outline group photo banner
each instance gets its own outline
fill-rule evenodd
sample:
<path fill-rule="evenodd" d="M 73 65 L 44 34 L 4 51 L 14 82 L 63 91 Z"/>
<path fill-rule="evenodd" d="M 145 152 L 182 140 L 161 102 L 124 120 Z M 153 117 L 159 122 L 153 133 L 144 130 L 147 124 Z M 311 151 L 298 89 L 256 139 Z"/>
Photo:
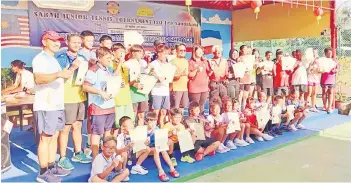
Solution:
<path fill-rule="evenodd" d="M 95 46 L 98 46 L 99 38 L 103 35 L 110 35 L 114 42 L 119 42 L 123 43 L 123 35 L 124 31 L 136 31 L 142 34 L 145 41 L 143 44 L 144 47 L 152 47 L 155 40 L 161 40 L 168 43 L 170 46 L 180 42 L 185 43 L 187 47 L 191 47 L 195 43 L 200 45 L 201 23 L 201 10 L 197 8 L 190 8 L 190 11 L 185 7 L 152 3 L 125 1 L 113 1 L 107 2 L 99 1 L 95 1 L 94 6 L 88 11 L 59 10 L 43 8 L 38 8 L 33 2 L 29 2 L 30 46 L 41 46 L 40 37 L 45 30 L 53 30 L 58 32 L 64 36 L 68 33 L 79 33 L 84 30 L 89 30 L 96 34 L 95 39 Z"/>

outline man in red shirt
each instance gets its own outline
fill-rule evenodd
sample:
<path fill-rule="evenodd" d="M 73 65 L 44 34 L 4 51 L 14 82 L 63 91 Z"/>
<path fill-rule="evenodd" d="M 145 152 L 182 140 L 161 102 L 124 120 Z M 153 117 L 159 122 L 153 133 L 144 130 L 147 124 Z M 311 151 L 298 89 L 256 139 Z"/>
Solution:
<path fill-rule="evenodd" d="M 283 52 L 281 51 L 276 53 L 276 62 L 274 65 L 273 71 L 274 79 L 273 85 L 274 89 L 274 95 L 279 95 L 283 97 L 285 101 L 285 97 L 288 95 L 289 87 L 289 79 L 290 71 L 284 70 L 282 68 L 282 62 Z"/>

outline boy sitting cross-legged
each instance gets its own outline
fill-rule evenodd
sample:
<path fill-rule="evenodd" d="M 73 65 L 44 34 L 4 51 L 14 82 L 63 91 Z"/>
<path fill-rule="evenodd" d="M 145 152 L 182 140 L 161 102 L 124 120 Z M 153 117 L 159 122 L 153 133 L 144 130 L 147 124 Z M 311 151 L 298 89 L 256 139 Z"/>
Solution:
<path fill-rule="evenodd" d="M 172 143 L 169 144 L 169 149 L 168 154 L 170 155 L 172 162 L 174 166 L 177 166 L 177 164 L 176 160 L 173 155 L 174 148 L 175 149 L 180 149 L 179 145 L 179 141 L 177 135 L 177 133 L 181 130 L 185 130 L 185 128 L 183 124 L 182 125 L 183 117 L 181 109 L 175 108 L 171 110 L 171 122 L 166 123 L 163 128 L 165 128 L 169 129 L 169 139 L 171 139 Z M 184 162 L 190 163 L 194 163 L 195 161 L 191 156 L 191 151 L 185 151 L 187 152 L 183 152 L 182 155 L 181 161 Z"/>
<path fill-rule="evenodd" d="M 194 150 L 196 154 L 195 155 L 196 160 L 199 161 L 203 159 L 204 157 L 208 155 L 213 156 L 218 148 L 220 144 L 220 142 L 215 140 L 215 139 L 207 137 L 205 140 L 196 140 L 194 144 L 195 148 Z M 192 123 L 197 123 L 201 124 L 204 129 L 205 124 L 207 121 L 204 117 L 200 115 L 200 106 L 198 102 L 194 101 L 190 103 L 189 108 L 189 116 L 185 121 L 186 126 L 190 126 L 188 125 Z"/>
<path fill-rule="evenodd" d="M 136 151 L 135 156 L 132 151 L 132 147 L 134 146 L 134 142 L 131 141 L 130 134 L 129 136 L 130 131 L 134 129 L 133 121 L 129 118 L 131 117 L 124 116 L 120 119 L 119 124 L 121 129 L 121 133 L 118 135 L 117 140 L 116 152 L 121 155 L 124 159 L 123 164 L 123 168 L 126 168 L 126 163 L 127 165 L 128 158 L 132 157 L 132 156 L 137 158 L 137 160 L 136 165 L 132 167 L 131 172 L 131 174 L 137 174 L 144 175 L 148 173 L 148 170 L 147 170 L 143 167 L 141 165 L 148 156 L 150 151 L 150 148 L 148 147 L 145 149 L 137 152 Z M 148 140 L 144 143 L 148 145 Z M 129 178 L 126 179 L 129 180 Z"/>
<path fill-rule="evenodd" d="M 160 180 L 164 182 L 169 180 L 168 176 L 165 173 L 162 167 L 161 161 L 160 158 L 160 152 L 157 152 L 155 146 L 155 131 L 159 129 L 156 125 L 157 125 L 157 121 L 158 117 L 156 113 L 154 112 L 148 112 L 146 116 L 146 120 L 148 132 L 148 136 L 150 140 L 150 145 L 149 143 L 150 150 L 150 154 L 154 156 L 154 161 L 158 169 L 158 175 Z M 166 151 L 162 151 L 164 152 L 161 152 L 163 158 L 169 167 L 170 169 L 169 173 L 172 177 L 177 178 L 179 177 L 179 173 L 176 171 L 168 154 Z M 170 138 L 169 141 L 171 141 Z"/>
<path fill-rule="evenodd" d="M 92 164 L 91 175 L 88 181 L 89 182 L 120 182 L 128 177 L 129 173 L 129 169 L 123 169 L 123 162 L 124 158 L 119 155 L 116 155 L 115 150 L 115 149 L 117 142 L 115 137 L 111 136 L 108 136 L 103 139 L 102 153 L 98 154 L 95 158 Z"/>

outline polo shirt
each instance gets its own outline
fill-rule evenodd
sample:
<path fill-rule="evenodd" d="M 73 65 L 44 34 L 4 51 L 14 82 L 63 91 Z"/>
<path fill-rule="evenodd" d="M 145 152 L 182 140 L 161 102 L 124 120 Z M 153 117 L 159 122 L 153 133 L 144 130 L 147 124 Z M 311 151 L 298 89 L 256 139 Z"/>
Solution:
<path fill-rule="evenodd" d="M 132 104 L 131 94 L 129 82 L 129 72 L 127 67 L 123 63 L 121 67 L 121 71 L 120 71 L 122 79 L 123 80 L 125 84 L 123 88 L 120 88 L 118 93 L 117 94 L 114 99 L 115 103 L 115 106 L 126 106 L 130 104 Z M 110 66 L 114 72 L 117 68 L 118 64 L 115 60 L 114 62 L 112 62 Z"/>
<path fill-rule="evenodd" d="M 174 80 L 172 84 L 172 87 L 173 91 L 188 91 L 188 78 L 189 68 L 188 61 L 184 58 L 174 58 L 171 62 L 171 64 L 175 65 L 177 69 L 176 68 L 176 73 L 181 73 L 185 71 L 186 72 L 186 76 L 181 76 L 178 80 Z"/>

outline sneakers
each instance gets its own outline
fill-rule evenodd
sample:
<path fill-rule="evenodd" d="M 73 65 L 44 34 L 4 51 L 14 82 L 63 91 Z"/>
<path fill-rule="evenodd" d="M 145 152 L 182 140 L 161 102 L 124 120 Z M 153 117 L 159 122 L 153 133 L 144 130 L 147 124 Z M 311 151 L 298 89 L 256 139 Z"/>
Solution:
<path fill-rule="evenodd" d="M 265 140 L 263 138 L 256 135 L 255 137 L 258 141 L 263 142 Z"/>
<path fill-rule="evenodd" d="M 234 145 L 233 141 L 229 140 L 226 144 L 226 147 L 230 149 L 231 150 L 237 149 L 238 148 Z"/>
<path fill-rule="evenodd" d="M 130 179 L 128 175 L 126 178 L 121 181 L 123 182 L 128 182 Z"/>
<path fill-rule="evenodd" d="M 298 130 L 293 124 L 289 126 L 289 131 L 293 131 L 293 132 Z"/>
<path fill-rule="evenodd" d="M 298 129 L 305 130 L 306 128 L 301 124 L 299 124 L 295 127 Z"/>
<path fill-rule="evenodd" d="M 251 139 L 252 138 L 248 136 L 246 139 L 246 142 L 250 144 L 254 144 L 255 142 Z"/>
<path fill-rule="evenodd" d="M 176 167 L 177 165 L 177 160 L 173 157 L 172 156 L 171 161 L 173 166 Z"/>
<path fill-rule="evenodd" d="M 246 141 L 238 139 L 236 139 L 235 138 L 234 143 L 235 146 L 244 147 L 249 145 L 250 144 L 246 142 Z"/>
<path fill-rule="evenodd" d="M 74 169 L 74 167 L 68 158 L 64 157 L 60 158 L 60 159 L 58 163 L 58 166 L 65 170 L 68 170 L 69 171 Z"/>
<path fill-rule="evenodd" d="M 92 158 L 91 157 L 87 157 L 86 154 L 82 153 L 84 152 L 79 152 L 79 153 L 74 155 L 71 160 L 74 162 L 85 163 L 83 164 L 87 163 L 91 163 L 92 162 Z"/>
<path fill-rule="evenodd" d="M 319 110 L 317 108 L 313 107 L 309 109 L 309 111 L 319 113 Z"/>
<path fill-rule="evenodd" d="M 133 174 L 146 175 L 148 172 L 148 170 L 147 170 L 143 167 L 140 165 L 136 165 L 134 166 L 133 166 L 131 170 L 131 174 Z"/>
<path fill-rule="evenodd" d="M 224 145 L 222 147 L 222 144 L 218 147 L 217 152 L 220 153 L 226 153 L 227 151 L 227 150 Z"/>
<path fill-rule="evenodd" d="M 275 137 L 279 136 L 277 135 L 272 131 L 269 131 L 268 133 L 267 131 L 267 134 L 275 138 Z"/>
<path fill-rule="evenodd" d="M 288 126 L 287 125 L 283 125 L 281 128 L 282 131 L 289 132 L 290 130 Z"/>
<path fill-rule="evenodd" d="M 52 175 L 54 174 L 50 171 L 52 170 L 47 170 L 44 174 L 40 175 L 40 173 L 37 177 L 36 180 L 41 183 L 56 182 L 61 182 L 62 180 L 62 178 Z"/>
<path fill-rule="evenodd" d="M 275 129 L 274 134 L 278 135 L 282 135 L 284 133 L 279 129 Z"/>
<path fill-rule="evenodd" d="M 189 155 L 185 156 L 182 156 L 181 161 L 184 162 L 190 163 L 194 163 L 196 161 Z"/>
<path fill-rule="evenodd" d="M 72 172 L 68 170 L 66 170 L 58 166 L 58 164 L 55 164 L 55 166 L 49 170 L 51 171 L 53 175 L 60 177 L 66 176 L 70 174 Z"/>
<path fill-rule="evenodd" d="M 222 143 L 219 145 L 223 147 L 222 148 L 227 152 L 230 151 L 230 148 L 227 147 Z"/>
<path fill-rule="evenodd" d="M 263 134 L 262 138 L 267 141 L 269 141 L 273 139 L 274 137 L 271 136 L 267 134 Z"/>

